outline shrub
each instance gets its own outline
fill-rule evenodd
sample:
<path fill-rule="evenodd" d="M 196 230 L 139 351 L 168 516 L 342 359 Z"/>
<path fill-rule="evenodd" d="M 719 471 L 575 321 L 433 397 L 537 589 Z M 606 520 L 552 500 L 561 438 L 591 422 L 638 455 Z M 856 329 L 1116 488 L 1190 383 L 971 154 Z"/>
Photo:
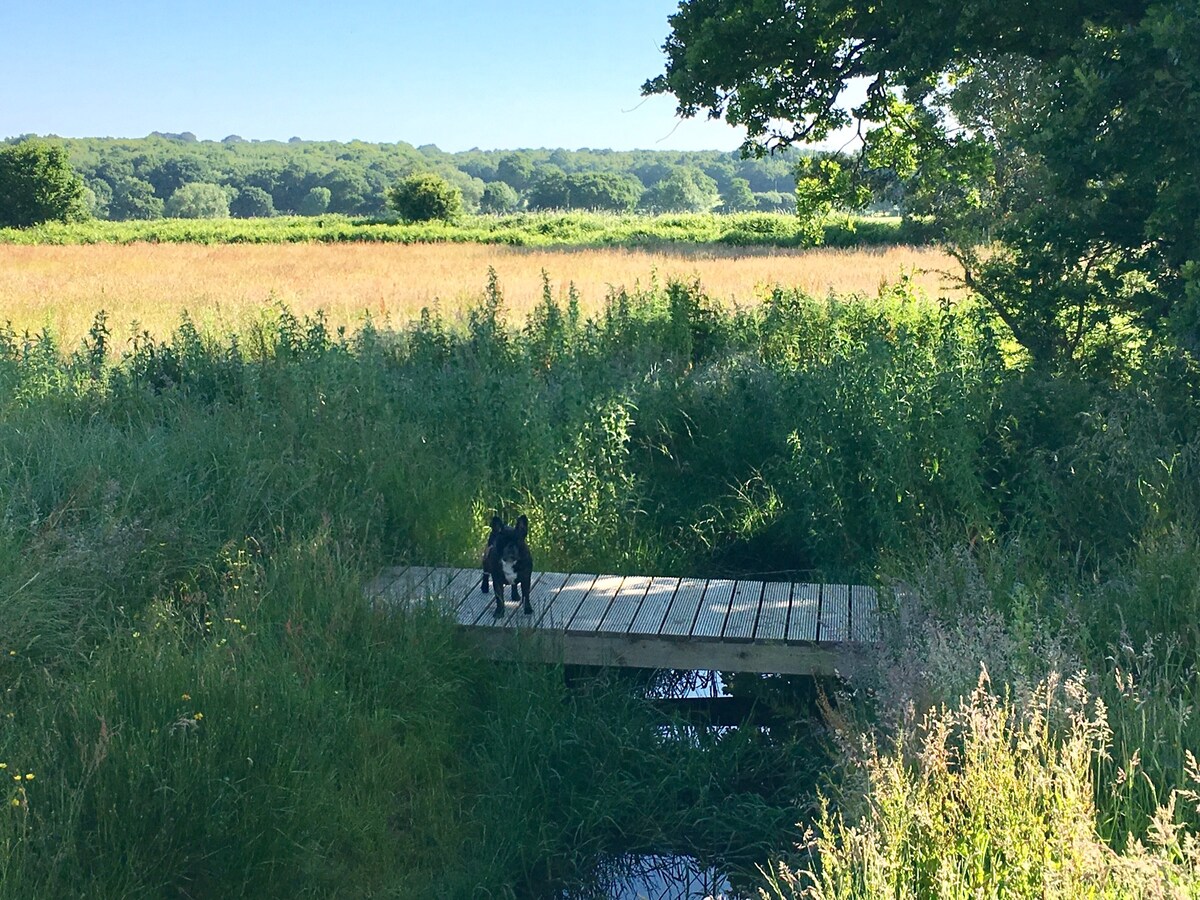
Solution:
<path fill-rule="evenodd" d="M 415 222 L 437 220 L 449 221 L 458 217 L 463 211 L 462 193 L 459 189 L 452 186 L 441 176 L 429 172 L 411 175 L 389 190 L 387 195 L 389 204 L 408 222 Z"/>

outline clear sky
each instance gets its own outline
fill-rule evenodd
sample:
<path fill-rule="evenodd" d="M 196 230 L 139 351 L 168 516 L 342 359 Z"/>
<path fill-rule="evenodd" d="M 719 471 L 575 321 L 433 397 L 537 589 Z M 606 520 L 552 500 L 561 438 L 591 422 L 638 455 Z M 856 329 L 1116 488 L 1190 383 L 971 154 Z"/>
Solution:
<path fill-rule="evenodd" d="M 634 149 L 735 149 L 743 134 L 721 122 L 677 119 L 673 97 L 640 97 L 641 83 L 664 70 L 662 47 L 677 0 L 345 0 L 319 3 L 301 0 L 0 0 L 0 138 L 30 133 L 68 137 L 142 137 L 153 131 L 195 133 L 200 139 L 219 140 L 233 133 L 249 139 L 361 140 L 436 145 L 447 151 L 546 147 Z"/>

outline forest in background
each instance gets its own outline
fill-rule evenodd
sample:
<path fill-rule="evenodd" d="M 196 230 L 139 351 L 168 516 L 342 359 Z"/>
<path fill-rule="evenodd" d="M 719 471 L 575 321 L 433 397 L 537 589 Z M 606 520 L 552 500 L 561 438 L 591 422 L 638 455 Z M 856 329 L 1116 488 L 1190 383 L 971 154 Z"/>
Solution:
<path fill-rule="evenodd" d="M 287 214 L 383 215 L 388 209 L 384 191 L 405 177 L 418 172 L 435 172 L 461 191 L 467 212 L 566 209 L 665 212 L 795 211 L 796 163 L 811 151 L 793 150 L 742 159 L 740 152 L 577 149 L 470 150 L 451 154 L 432 145 L 305 141 L 249 141 L 232 134 L 219 142 L 197 140 L 193 134 L 154 134 L 140 139 L 90 138 L 52 138 L 67 150 L 72 167 L 84 178 L 91 213 L 97 218 L 119 220 L 224 216 L 253 217 Z M 893 183 L 880 176 L 875 207 L 889 212 L 898 201 Z"/>

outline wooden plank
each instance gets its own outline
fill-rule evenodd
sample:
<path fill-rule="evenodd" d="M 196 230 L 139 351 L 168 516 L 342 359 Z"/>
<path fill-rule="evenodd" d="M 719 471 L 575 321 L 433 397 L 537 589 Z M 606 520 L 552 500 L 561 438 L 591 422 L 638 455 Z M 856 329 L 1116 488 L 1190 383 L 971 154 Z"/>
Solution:
<path fill-rule="evenodd" d="M 648 588 L 644 599 L 629 629 L 629 633 L 652 634 L 657 635 L 660 631 L 680 582 L 678 578 L 655 577 Z"/>
<path fill-rule="evenodd" d="M 473 589 L 469 591 L 456 610 L 458 620 L 461 625 L 470 626 L 483 621 L 491 622 L 494 617 L 495 599 L 493 592 L 495 588 L 494 582 L 489 584 L 490 590 L 486 593 L 479 589 L 481 584 L 477 583 Z"/>
<path fill-rule="evenodd" d="M 542 629 L 561 630 L 565 627 L 589 592 L 597 576 L 592 574 L 570 574 L 564 583 L 535 623 L 535 627 Z"/>
<path fill-rule="evenodd" d="M 597 631 L 624 579 L 622 576 L 602 575 L 597 577 L 588 594 L 567 624 L 567 632 L 584 633 Z"/>
<path fill-rule="evenodd" d="M 676 590 L 670 608 L 658 634 L 684 637 L 690 635 L 706 585 L 705 579 L 682 578 Z"/>
<path fill-rule="evenodd" d="M 397 566 L 385 571 L 373 582 L 371 587 L 381 602 L 396 605 L 406 605 L 416 600 L 424 599 L 423 585 L 431 574 L 435 571 L 435 567 L 417 566 Z"/>
<path fill-rule="evenodd" d="M 481 574 L 480 569 L 473 568 L 460 570 L 458 575 L 448 583 L 443 593 L 450 608 L 456 611 L 472 592 L 480 592 Z"/>
<path fill-rule="evenodd" d="M 588 665 L 639 668 L 716 669 L 730 671 L 823 675 L 854 674 L 861 657 L 832 645 L 809 643 L 801 644 L 691 641 L 637 634 L 597 633 L 568 635 L 561 631 L 504 629 L 476 626 L 466 631 L 483 654 L 494 659 L 532 659 L 554 664 Z"/>
<path fill-rule="evenodd" d="M 517 619 L 517 607 L 512 610 L 509 621 L 517 626 L 536 628 L 553 602 L 558 592 L 569 577 L 567 573 L 542 573 L 534 572 L 530 594 L 530 602 L 534 609 L 530 617 L 526 617 L 522 612 Z"/>
<path fill-rule="evenodd" d="M 500 619 L 493 618 L 493 624 L 503 627 L 529 627 L 533 625 L 538 616 L 537 606 L 530 614 L 525 614 L 523 600 L 512 601 L 512 585 L 507 585 L 505 596 L 505 615 Z M 544 573 L 535 572 L 531 573 L 530 603 L 532 607 L 537 591 L 537 587 Z M 518 590 L 518 599 L 520 595 Z"/>
<path fill-rule="evenodd" d="M 788 615 L 791 604 L 792 585 L 789 583 L 769 582 L 764 584 L 759 615 L 754 634 L 755 641 L 781 641 L 787 638 Z"/>
<path fill-rule="evenodd" d="M 849 635 L 849 618 L 850 596 L 849 586 L 842 584 L 827 584 L 822 586 L 818 640 L 824 642 L 845 642 Z"/>
<path fill-rule="evenodd" d="M 869 586 L 853 585 L 851 589 L 851 618 L 850 639 L 859 642 L 875 642 L 879 640 L 878 604 L 876 591 Z"/>
<path fill-rule="evenodd" d="M 478 588 L 478 570 L 445 567 L 435 569 L 415 594 L 410 597 L 409 602 L 416 602 L 427 597 L 435 599 L 448 611 L 453 612 L 472 587 Z"/>
<path fill-rule="evenodd" d="M 387 567 L 382 570 L 365 584 L 363 591 L 366 596 L 380 601 L 384 600 L 387 590 L 394 582 L 399 573 L 404 571 L 407 567 Z"/>
<path fill-rule="evenodd" d="M 454 609 L 472 585 L 478 586 L 478 570 L 446 567 L 435 569 L 423 586 L 423 591 L 428 595 L 439 598 L 446 607 Z"/>
<path fill-rule="evenodd" d="M 624 633 L 628 631 L 636 617 L 653 579 L 646 576 L 626 576 L 621 586 L 598 628 L 601 632 Z"/>
<path fill-rule="evenodd" d="M 788 622 L 786 640 L 791 641 L 818 641 L 818 617 L 821 586 L 814 584 L 798 583 L 792 585 L 792 596 Z"/>
<path fill-rule="evenodd" d="M 738 581 L 734 590 L 730 605 L 729 613 L 723 634 L 723 639 L 737 641 L 749 641 L 753 637 L 764 590 L 764 583 L 755 581 Z"/>
<path fill-rule="evenodd" d="M 691 633 L 692 638 L 709 640 L 720 639 L 723 632 L 734 590 L 735 582 L 730 580 L 710 580 L 707 585 Z"/>

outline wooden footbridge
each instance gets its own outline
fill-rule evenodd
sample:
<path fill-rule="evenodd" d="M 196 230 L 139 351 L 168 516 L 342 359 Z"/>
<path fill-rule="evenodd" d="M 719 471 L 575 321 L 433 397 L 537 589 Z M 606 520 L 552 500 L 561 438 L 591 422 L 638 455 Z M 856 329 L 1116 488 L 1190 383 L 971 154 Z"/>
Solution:
<path fill-rule="evenodd" d="M 494 595 L 480 591 L 480 569 L 401 567 L 386 569 L 366 587 L 366 594 L 378 605 L 402 605 L 427 601 L 443 604 L 490 658 L 532 658 L 553 663 L 663 669 L 715 670 L 819 675 L 852 673 L 863 650 L 878 640 L 877 595 L 873 588 L 856 585 L 534 572 L 531 597 L 534 613 L 527 615 L 509 597 L 503 617 L 496 617 Z"/>

